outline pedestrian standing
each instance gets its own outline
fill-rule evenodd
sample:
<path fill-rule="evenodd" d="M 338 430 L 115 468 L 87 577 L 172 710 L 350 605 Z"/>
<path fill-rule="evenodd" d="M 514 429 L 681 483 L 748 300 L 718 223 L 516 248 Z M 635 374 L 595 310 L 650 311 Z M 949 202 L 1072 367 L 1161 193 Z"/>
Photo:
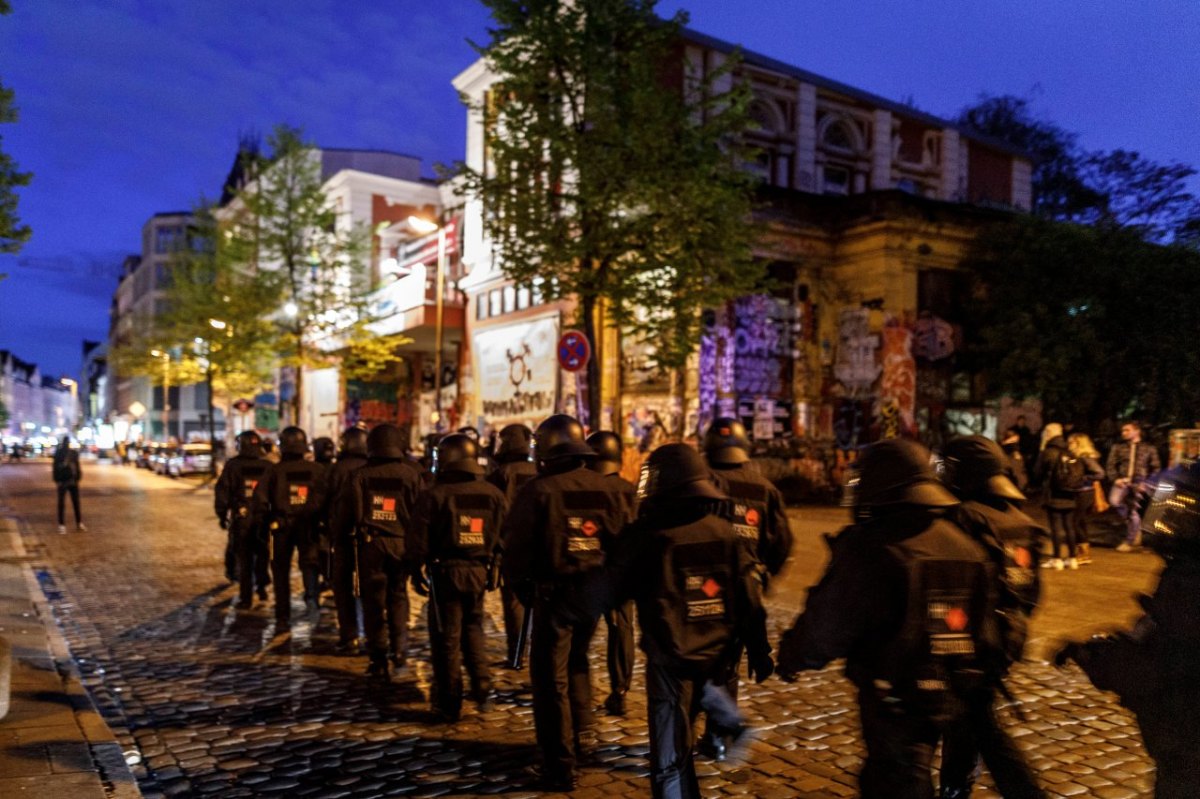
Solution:
<path fill-rule="evenodd" d="M 1121 428 L 1122 441 L 1115 444 L 1109 452 L 1105 467 L 1106 474 L 1111 484 L 1109 500 L 1127 522 L 1127 534 L 1125 540 L 1117 547 L 1117 551 L 1125 553 L 1140 545 L 1141 533 L 1141 520 L 1139 510 L 1143 487 L 1149 477 L 1161 469 L 1161 461 L 1155 448 L 1142 441 L 1142 428 L 1137 421 L 1131 420 L 1124 423 Z"/>
<path fill-rule="evenodd" d="M 859 714 L 867 755 L 859 780 L 861 795 L 867 799 L 930 799 L 934 794 L 930 767 L 938 740 L 962 725 L 969 697 L 987 683 L 1000 646 L 995 625 L 995 578 L 992 564 L 984 549 L 946 516 L 958 501 L 939 481 L 930 464 L 930 452 L 914 442 L 892 438 L 869 446 L 858 461 L 858 479 L 853 501 L 854 523 L 830 540 L 831 560 L 819 583 L 810 590 L 803 613 L 781 639 L 778 654 L 779 673 L 789 680 L 802 670 L 819 669 L 838 658 L 846 658 L 845 674 L 858 690 Z"/>
<path fill-rule="evenodd" d="M 345 655 L 358 655 L 361 645 L 358 614 L 359 598 L 361 591 L 358 570 L 358 546 L 360 542 L 356 539 L 356 521 L 353 516 L 353 510 L 340 505 L 348 495 L 345 490 L 353 473 L 367 463 L 367 433 L 364 427 L 352 426 L 343 431 L 336 461 L 326 470 L 322 492 L 323 507 L 319 512 L 328 530 L 330 553 L 330 580 L 335 602 L 338 627 L 337 653 Z"/>
<path fill-rule="evenodd" d="M 256 488 L 253 499 L 253 517 L 256 524 L 266 531 L 271 554 L 272 578 L 274 585 L 276 631 L 282 631 L 290 628 L 291 608 L 291 565 L 294 552 L 304 558 L 304 548 L 310 545 L 313 535 L 314 516 L 320 505 L 319 490 L 324 467 L 305 458 L 308 453 L 307 435 L 300 427 L 290 426 L 281 431 L 279 444 L 280 460 L 269 468 Z M 303 570 L 305 596 L 316 596 L 315 570 Z M 316 609 L 314 603 L 309 606 L 310 613 Z"/>
<path fill-rule="evenodd" d="M 1029 482 L 1029 467 L 1020 448 L 1021 443 L 1019 434 L 1015 427 L 1010 427 L 1001 439 L 1000 444 L 1008 460 L 1007 474 L 1019 491 L 1023 493 L 1027 490 Z"/>
<path fill-rule="evenodd" d="M 631 683 L 635 657 L 634 642 L 634 604 L 632 599 L 605 611 L 604 616 L 607 629 L 607 665 L 610 682 L 610 693 L 603 704 L 608 715 L 624 716 L 626 712 L 625 698 Z M 636 517 L 636 486 L 621 477 L 619 473 L 623 463 L 623 448 L 620 436 L 610 431 L 599 431 L 589 436 L 586 441 L 596 454 L 590 467 L 615 485 L 627 503 L 629 518 Z"/>
<path fill-rule="evenodd" d="M 1101 484 L 1105 476 L 1105 471 L 1100 462 L 1100 455 L 1090 436 L 1081 432 L 1073 432 L 1067 438 L 1067 446 L 1072 457 L 1076 458 L 1083 464 L 1085 475 L 1085 484 L 1076 494 L 1076 506 L 1072 518 L 1076 531 L 1076 549 L 1072 556 L 1080 567 L 1092 563 L 1088 533 L 1088 517 L 1096 508 L 1098 499 L 1102 499 Z"/>
<path fill-rule="evenodd" d="M 503 575 L 533 615 L 530 666 L 537 743 L 543 757 L 541 783 L 543 790 L 568 791 L 575 787 L 577 760 L 587 755 L 593 739 L 593 714 L 588 652 L 597 622 L 564 617 L 563 608 L 579 601 L 585 576 L 602 566 L 629 514 L 618 486 L 586 467 L 595 454 L 585 441 L 581 424 L 570 416 L 558 414 L 543 421 L 536 431 L 536 453 L 539 476 L 519 490 L 503 529 Z"/>
<path fill-rule="evenodd" d="M 433 485 L 421 496 L 412 532 L 409 555 L 418 566 L 413 579 L 414 589 L 428 597 L 427 609 L 434 674 L 432 704 L 435 715 L 445 721 L 457 721 L 461 715 L 464 664 L 471 681 L 471 697 L 481 713 L 493 710 L 491 677 L 483 630 L 485 591 L 495 590 L 499 553 L 500 530 L 507 512 L 507 500 L 501 491 L 481 478 L 484 472 L 476 442 L 464 433 L 447 435 L 437 444 L 438 468 Z"/>
<path fill-rule="evenodd" d="M 64 435 L 56 448 L 52 464 L 52 475 L 57 491 L 57 505 L 58 533 L 66 533 L 64 512 L 65 508 L 65 496 L 70 495 L 77 531 L 86 531 L 86 527 L 82 522 L 81 518 L 79 484 L 82 477 L 82 470 L 78 451 L 72 447 L 69 437 Z"/>
<path fill-rule="evenodd" d="M 1077 531 L 1074 519 L 1078 494 L 1085 486 L 1090 487 L 1083 462 L 1071 455 L 1066 443 L 1061 424 L 1048 422 L 1043 429 L 1042 447 L 1035 469 L 1036 479 L 1043 489 L 1043 507 L 1046 513 L 1051 535 L 1052 552 L 1042 567 L 1060 570 L 1067 566 L 1074 569 L 1079 567 L 1074 555 L 1076 545 Z"/>
<path fill-rule="evenodd" d="M 255 490 L 271 464 L 262 455 L 260 435 L 252 429 L 238 434 L 235 440 L 236 455 L 227 461 L 216 484 L 214 492 L 214 509 L 222 529 L 228 530 L 225 564 L 227 579 L 236 580 L 239 585 L 239 609 L 247 610 L 252 606 L 255 588 L 260 599 L 265 601 L 267 597 L 266 587 L 270 582 L 268 548 L 252 517 L 252 504 Z"/>
<path fill-rule="evenodd" d="M 504 493 L 510 508 L 520 489 L 537 475 L 537 467 L 531 459 L 533 431 L 525 425 L 511 424 L 501 429 L 498 434 L 499 444 L 495 457 L 497 465 L 486 479 Z M 511 668 L 517 661 L 517 651 L 525 610 L 512 587 L 502 576 L 500 589 L 507 650 L 505 665 Z M 524 645 L 528 648 L 528 640 Z"/>
<path fill-rule="evenodd" d="M 358 539 L 360 581 L 364 628 L 369 658 L 368 676 L 388 681 L 393 669 L 402 674 L 407 668 L 409 600 L 407 586 L 412 566 L 408 548 L 408 539 L 423 481 L 415 466 L 410 465 L 406 457 L 404 432 L 394 424 L 384 423 L 371 430 L 367 439 L 367 463 L 353 472 L 339 501 L 349 507 Z"/>

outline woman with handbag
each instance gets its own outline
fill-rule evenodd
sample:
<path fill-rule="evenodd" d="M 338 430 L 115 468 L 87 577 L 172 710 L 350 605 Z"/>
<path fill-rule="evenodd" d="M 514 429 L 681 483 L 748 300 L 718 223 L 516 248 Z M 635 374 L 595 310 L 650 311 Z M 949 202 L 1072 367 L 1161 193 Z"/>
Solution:
<path fill-rule="evenodd" d="M 1072 556 L 1079 566 L 1093 563 L 1090 554 L 1090 544 L 1087 532 L 1087 517 L 1093 513 L 1102 513 L 1108 507 L 1103 490 L 1104 469 L 1100 462 L 1100 455 L 1092 439 L 1085 433 L 1075 432 L 1070 434 L 1067 440 L 1068 452 L 1083 463 L 1088 486 L 1077 493 L 1075 510 L 1071 520 L 1076 528 L 1076 547 Z"/>

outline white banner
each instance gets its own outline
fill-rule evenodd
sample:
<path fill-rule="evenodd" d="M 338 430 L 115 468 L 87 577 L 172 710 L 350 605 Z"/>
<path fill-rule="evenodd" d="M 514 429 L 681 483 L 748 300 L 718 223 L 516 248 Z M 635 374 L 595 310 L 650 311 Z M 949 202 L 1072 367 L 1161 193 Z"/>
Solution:
<path fill-rule="evenodd" d="M 556 347 L 559 334 L 559 317 L 555 315 L 526 322 L 486 329 L 475 334 L 474 343 L 481 408 L 485 420 L 498 428 L 505 424 L 537 422 L 554 413 L 557 396 L 559 366 L 556 359 Z"/>

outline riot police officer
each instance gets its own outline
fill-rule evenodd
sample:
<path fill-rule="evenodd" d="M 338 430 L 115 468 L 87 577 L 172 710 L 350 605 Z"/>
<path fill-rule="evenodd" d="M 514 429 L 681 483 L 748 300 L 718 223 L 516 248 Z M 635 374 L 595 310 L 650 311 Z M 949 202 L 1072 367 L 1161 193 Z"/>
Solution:
<path fill-rule="evenodd" d="M 595 454 L 585 441 L 581 425 L 572 417 L 560 414 L 549 417 L 536 430 L 536 455 L 540 475 L 519 491 L 504 526 L 503 575 L 533 614 L 530 664 L 537 743 L 543 756 L 542 785 L 545 790 L 569 790 L 574 786 L 577 758 L 587 753 L 592 737 L 592 703 L 588 651 L 596 622 L 565 618 L 561 609 L 578 600 L 584 576 L 604 565 L 606 555 L 626 521 L 628 509 L 617 485 L 586 467 Z"/>
<path fill-rule="evenodd" d="M 479 447 L 469 436 L 460 433 L 446 436 L 438 443 L 438 468 L 434 484 L 420 498 L 411 536 L 410 556 L 426 574 L 414 574 L 414 589 L 426 596 L 434 673 L 432 705 L 435 714 L 444 720 L 455 721 L 460 717 L 463 692 L 462 669 L 464 662 L 471 681 L 471 697 L 481 711 L 491 710 L 491 680 L 483 630 L 485 591 L 495 589 L 501 525 L 507 512 L 507 500 L 500 490 L 482 479 L 484 469 L 479 463 Z"/>
<path fill-rule="evenodd" d="M 233 551 L 234 573 L 239 584 L 239 608 L 249 609 L 252 603 L 256 581 L 260 598 L 266 600 L 266 587 L 270 581 L 267 549 L 251 518 L 251 506 L 255 488 L 271 464 L 262 456 L 260 435 L 252 430 L 245 430 L 235 438 L 237 454 L 227 461 L 215 487 L 215 510 L 222 527 L 228 530 L 229 544 Z M 229 554 L 227 550 L 226 561 L 227 574 L 229 570 Z"/>
<path fill-rule="evenodd" d="M 735 418 L 721 417 L 714 420 L 704 436 L 703 449 L 718 489 L 728 496 L 726 512 L 739 539 L 760 562 L 765 570 L 761 575 L 765 586 L 769 576 L 778 575 L 792 550 L 793 539 L 782 496 L 776 487 L 759 473 L 750 461 L 750 443 L 743 424 Z M 726 743 L 707 729 L 699 745 L 701 753 L 716 760 L 724 760 Z M 737 699 L 742 648 L 736 644 L 730 653 L 729 672 L 726 682 L 730 695 Z"/>
<path fill-rule="evenodd" d="M 269 538 L 273 581 L 275 586 L 275 614 L 277 629 L 282 630 L 290 627 L 291 569 L 293 551 L 299 554 L 306 598 L 310 603 L 310 611 L 314 610 L 317 593 L 316 569 L 304 567 L 306 551 L 314 547 L 314 516 L 321 504 L 319 493 L 325 466 L 304 459 L 308 452 L 307 436 L 301 428 L 290 425 L 281 431 L 279 444 L 280 460 L 267 470 L 255 490 L 253 501 L 253 516 Z"/>
<path fill-rule="evenodd" d="M 314 461 L 328 467 L 334 463 L 336 455 L 336 446 L 333 440 L 328 437 L 319 437 L 313 440 L 312 447 L 313 457 Z"/>
<path fill-rule="evenodd" d="M 996 579 L 998 632 L 1004 645 L 1003 658 L 997 670 L 998 678 L 1021 658 L 1027 636 L 1029 618 L 1038 605 L 1040 594 L 1040 574 L 1038 557 L 1048 533 L 1019 508 L 1025 497 L 1009 477 L 1011 462 L 999 444 L 981 435 L 952 439 L 942 450 L 944 468 L 943 481 L 961 502 L 951 513 L 951 519 L 983 546 L 993 562 Z M 969 798 L 981 754 L 989 769 L 1001 794 L 1008 799 L 1039 799 L 1044 796 L 1019 749 L 999 725 L 994 712 L 995 692 L 1003 686 L 997 680 L 967 698 L 967 711 L 962 728 L 944 737 L 940 776 L 940 792 L 943 799 Z"/>
<path fill-rule="evenodd" d="M 330 553 L 331 545 L 327 514 L 324 511 L 328 503 L 328 497 L 322 492 L 323 506 L 314 517 L 313 534 L 308 546 L 301 549 L 300 558 L 300 567 L 303 574 L 306 570 L 315 574 L 315 578 L 309 578 L 317 587 L 316 594 L 311 595 L 306 587 L 305 599 L 311 608 L 319 601 L 320 594 L 328 590 L 327 576 L 330 572 Z M 331 438 L 320 437 L 313 440 L 312 445 L 313 460 L 326 468 L 326 472 L 334 464 L 336 456 L 336 446 Z M 304 584 L 309 586 L 309 579 Z"/>
<path fill-rule="evenodd" d="M 634 665 L 633 601 L 631 600 L 606 611 L 604 617 L 607 628 L 607 663 L 611 691 L 604 704 L 607 714 L 624 717 L 626 710 L 625 697 L 629 689 Z M 590 465 L 592 469 L 616 484 L 628 505 L 630 518 L 635 516 L 636 496 L 636 486 L 622 478 L 619 473 L 623 463 L 623 449 L 620 437 L 611 431 L 599 431 L 587 437 L 587 443 L 597 455 Z"/>
<path fill-rule="evenodd" d="M 359 538 L 359 568 L 364 628 L 370 662 L 368 672 L 371 676 L 386 679 L 390 676 L 389 657 L 393 669 L 406 669 L 409 604 L 406 587 L 412 562 L 407 552 L 408 537 L 422 482 L 419 472 L 406 461 L 404 432 L 394 424 L 381 424 L 370 431 L 367 440 L 368 462 L 354 472 L 347 483 L 343 498 Z"/>
<path fill-rule="evenodd" d="M 637 520 L 622 533 L 607 577 L 615 583 L 617 603 L 627 597 L 636 600 L 646 662 L 646 681 L 653 797 L 669 799 L 696 799 L 700 796 L 691 751 L 697 709 L 704 707 L 710 725 L 719 727 L 722 735 L 737 741 L 746 728 L 724 685 L 728 649 L 739 640 L 749 653 L 750 673 L 760 683 L 773 673 L 757 559 L 739 541 L 721 506 L 727 498 L 717 489 L 701 456 L 686 444 L 667 444 L 650 453 L 638 484 L 642 498 Z"/>
<path fill-rule="evenodd" d="M 352 474 L 367 462 L 367 432 L 363 427 L 353 426 L 346 429 L 341 436 L 341 445 L 337 460 L 326 471 L 325 487 L 322 493 L 325 502 L 323 513 L 328 529 L 330 549 L 330 580 L 334 595 L 338 625 L 338 652 L 342 654 L 358 654 L 360 640 L 357 608 L 359 593 L 357 555 L 357 541 L 354 536 L 355 523 L 351 512 L 338 507 L 339 498 L 345 496 L 345 488 Z"/>
<path fill-rule="evenodd" d="M 499 444 L 495 457 L 497 465 L 486 479 L 504 493 L 510 507 L 521 487 L 537 475 L 537 468 L 530 458 L 533 433 L 527 426 L 518 424 L 510 424 L 501 429 L 498 434 Z M 507 581 L 502 579 L 500 588 L 507 649 L 506 665 L 517 663 L 517 652 L 525 609 Z"/>
<path fill-rule="evenodd" d="M 992 678 L 988 675 L 1001 646 L 995 624 L 995 569 L 984 549 L 945 516 L 959 501 L 942 486 L 930 464 L 930 453 L 916 442 L 894 439 L 870 445 L 860 458 L 858 482 L 854 497 L 854 523 L 831 540 L 831 561 L 819 583 L 810 590 L 804 611 L 779 642 L 778 671 L 788 679 L 801 670 L 821 668 L 834 659 L 846 658 L 846 675 L 856 687 L 867 757 L 859 779 L 861 794 L 868 799 L 932 797 L 931 762 L 937 740 L 965 717 L 965 699 Z"/>
<path fill-rule="evenodd" d="M 1200 605 L 1200 464 L 1175 468 L 1161 475 L 1142 520 L 1143 542 L 1166 561 L 1153 595 L 1140 597 L 1145 613 L 1129 631 L 1068 645 L 1054 658 L 1057 666 L 1074 659 L 1097 688 L 1116 692 L 1122 704 L 1136 715 L 1146 749 L 1157 765 L 1155 796 L 1159 799 L 1194 797 L 1200 782 L 1200 713 Z"/>

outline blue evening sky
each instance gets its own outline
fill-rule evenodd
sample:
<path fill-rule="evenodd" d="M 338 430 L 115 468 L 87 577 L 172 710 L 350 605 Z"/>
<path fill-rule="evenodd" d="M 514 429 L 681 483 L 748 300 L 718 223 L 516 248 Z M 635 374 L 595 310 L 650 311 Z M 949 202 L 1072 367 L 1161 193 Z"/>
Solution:
<path fill-rule="evenodd" d="M 82 338 L 103 339 L 121 257 L 140 250 L 140 227 L 153 212 L 190 208 L 200 196 L 218 194 L 241 132 L 267 133 L 281 120 L 299 126 L 319 145 L 387 149 L 422 157 L 428 175 L 434 164 L 462 157 L 465 120 L 449 80 L 475 58 L 466 39 L 484 40 L 488 15 L 477 0 L 353 0 L 12 0 L 14 14 L 0 18 L 0 81 L 15 91 L 21 117 L 17 124 L 0 126 L 3 148 L 35 176 L 18 209 L 35 234 L 20 256 L 0 256 L 0 346 L 41 365 L 44 373 L 78 373 Z M 950 117 L 982 93 L 1029 95 L 1040 112 L 1081 136 L 1086 148 L 1131 148 L 1153 159 L 1200 164 L 1200 3 L 1190 0 L 1006 0 L 1002 3 L 967 0 L 660 0 L 660 12 L 691 11 L 691 27 L 837 80 Z"/>

